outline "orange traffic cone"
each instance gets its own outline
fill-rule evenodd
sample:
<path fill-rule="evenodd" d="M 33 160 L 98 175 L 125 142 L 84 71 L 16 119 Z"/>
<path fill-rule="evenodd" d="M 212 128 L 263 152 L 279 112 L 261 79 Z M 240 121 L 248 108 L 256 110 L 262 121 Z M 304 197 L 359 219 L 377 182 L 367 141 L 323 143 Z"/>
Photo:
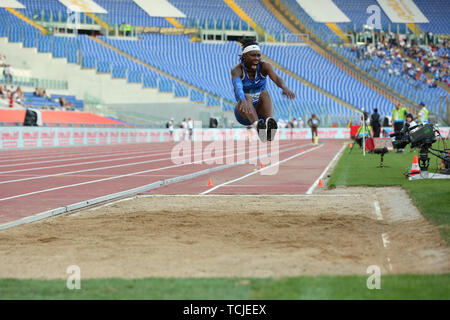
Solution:
<path fill-rule="evenodd" d="M 262 162 L 260 165 L 261 170 L 263 167 L 264 169 L 264 164 Z"/>
<path fill-rule="evenodd" d="M 301 153 L 305 151 L 304 150 L 302 147 L 300 151 Z"/>
<path fill-rule="evenodd" d="M 415 156 L 413 157 L 413 161 L 410 173 L 411 175 L 418 174 L 421 172 L 420 169 L 418 162 L 418 158 L 419 157 Z"/>
<path fill-rule="evenodd" d="M 319 187 L 323 187 L 322 179 L 319 179 L 318 186 Z"/>
<path fill-rule="evenodd" d="M 209 178 L 208 185 L 208 187 L 213 187 L 212 180 L 213 179 Z"/>

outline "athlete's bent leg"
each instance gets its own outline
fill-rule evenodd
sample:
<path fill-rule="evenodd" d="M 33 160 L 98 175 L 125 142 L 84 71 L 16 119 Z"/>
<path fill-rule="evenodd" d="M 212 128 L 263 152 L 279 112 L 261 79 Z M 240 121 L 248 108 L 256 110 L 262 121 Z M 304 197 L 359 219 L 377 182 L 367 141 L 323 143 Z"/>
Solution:
<path fill-rule="evenodd" d="M 237 112 L 241 118 L 247 120 L 252 124 L 258 121 L 258 116 L 256 111 L 255 108 L 252 108 L 250 112 L 251 113 L 244 113 L 240 110 L 240 106 L 242 103 L 242 101 L 239 101 L 235 108 Z M 248 95 L 246 95 L 247 102 L 251 105 L 253 106 L 252 98 Z M 241 119 L 237 119 L 238 121 Z"/>
<path fill-rule="evenodd" d="M 261 92 L 257 106 L 257 110 L 258 116 L 263 116 L 266 120 L 267 135 L 267 140 L 271 141 L 274 139 L 278 126 L 276 122 L 273 118 L 273 104 L 268 91 Z"/>

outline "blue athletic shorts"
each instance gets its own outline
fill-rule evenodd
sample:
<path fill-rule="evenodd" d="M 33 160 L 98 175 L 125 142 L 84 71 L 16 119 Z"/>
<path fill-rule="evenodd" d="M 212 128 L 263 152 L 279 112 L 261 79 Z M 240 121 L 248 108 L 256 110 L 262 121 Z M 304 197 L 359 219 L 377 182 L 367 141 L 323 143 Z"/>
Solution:
<path fill-rule="evenodd" d="M 248 126 L 252 124 L 248 119 L 242 117 L 238 111 L 236 106 L 234 109 L 234 113 L 237 121 L 241 124 L 245 126 Z M 253 104 L 253 105 L 256 111 L 258 101 L 254 101 Z M 258 118 L 266 120 L 267 119 L 263 116 L 258 114 Z"/>

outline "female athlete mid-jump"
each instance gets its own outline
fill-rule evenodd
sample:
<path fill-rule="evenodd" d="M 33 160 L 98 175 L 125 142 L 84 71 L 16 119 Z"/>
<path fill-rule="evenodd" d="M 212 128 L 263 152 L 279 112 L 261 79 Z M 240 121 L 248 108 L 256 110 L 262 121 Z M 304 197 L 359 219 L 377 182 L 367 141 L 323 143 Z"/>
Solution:
<path fill-rule="evenodd" d="M 253 39 L 244 41 L 242 47 L 242 51 L 241 62 L 232 68 L 231 73 L 235 96 L 238 103 L 234 110 L 235 115 L 238 122 L 245 126 L 251 126 L 257 129 L 259 138 L 264 142 L 267 140 L 272 141 L 275 136 L 277 128 L 277 123 L 273 118 L 273 105 L 269 94 L 266 88 L 266 80 L 267 74 L 277 86 L 283 90 L 281 93 L 291 100 L 295 98 L 295 94 L 289 89 L 284 82 L 275 72 L 271 64 L 261 60 L 261 51 L 259 45 Z"/>

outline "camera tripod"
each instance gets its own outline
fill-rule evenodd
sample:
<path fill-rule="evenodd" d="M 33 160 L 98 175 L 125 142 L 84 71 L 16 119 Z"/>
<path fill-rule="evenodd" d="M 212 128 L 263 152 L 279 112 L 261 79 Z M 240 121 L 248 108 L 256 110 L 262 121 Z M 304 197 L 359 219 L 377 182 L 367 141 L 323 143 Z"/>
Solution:
<path fill-rule="evenodd" d="M 421 171 L 421 174 L 410 178 L 410 180 L 428 178 L 428 171 L 430 160 L 428 154 L 430 153 L 438 158 L 443 160 L 444 168 L 437 174 L 433 175 L 433 178 L 440 179 L 450 179 L 450 149 L 436 149 L 431 147 L 431 144 L 425 144 L 420 147 L 419 158 L 419 167 Z"/>

